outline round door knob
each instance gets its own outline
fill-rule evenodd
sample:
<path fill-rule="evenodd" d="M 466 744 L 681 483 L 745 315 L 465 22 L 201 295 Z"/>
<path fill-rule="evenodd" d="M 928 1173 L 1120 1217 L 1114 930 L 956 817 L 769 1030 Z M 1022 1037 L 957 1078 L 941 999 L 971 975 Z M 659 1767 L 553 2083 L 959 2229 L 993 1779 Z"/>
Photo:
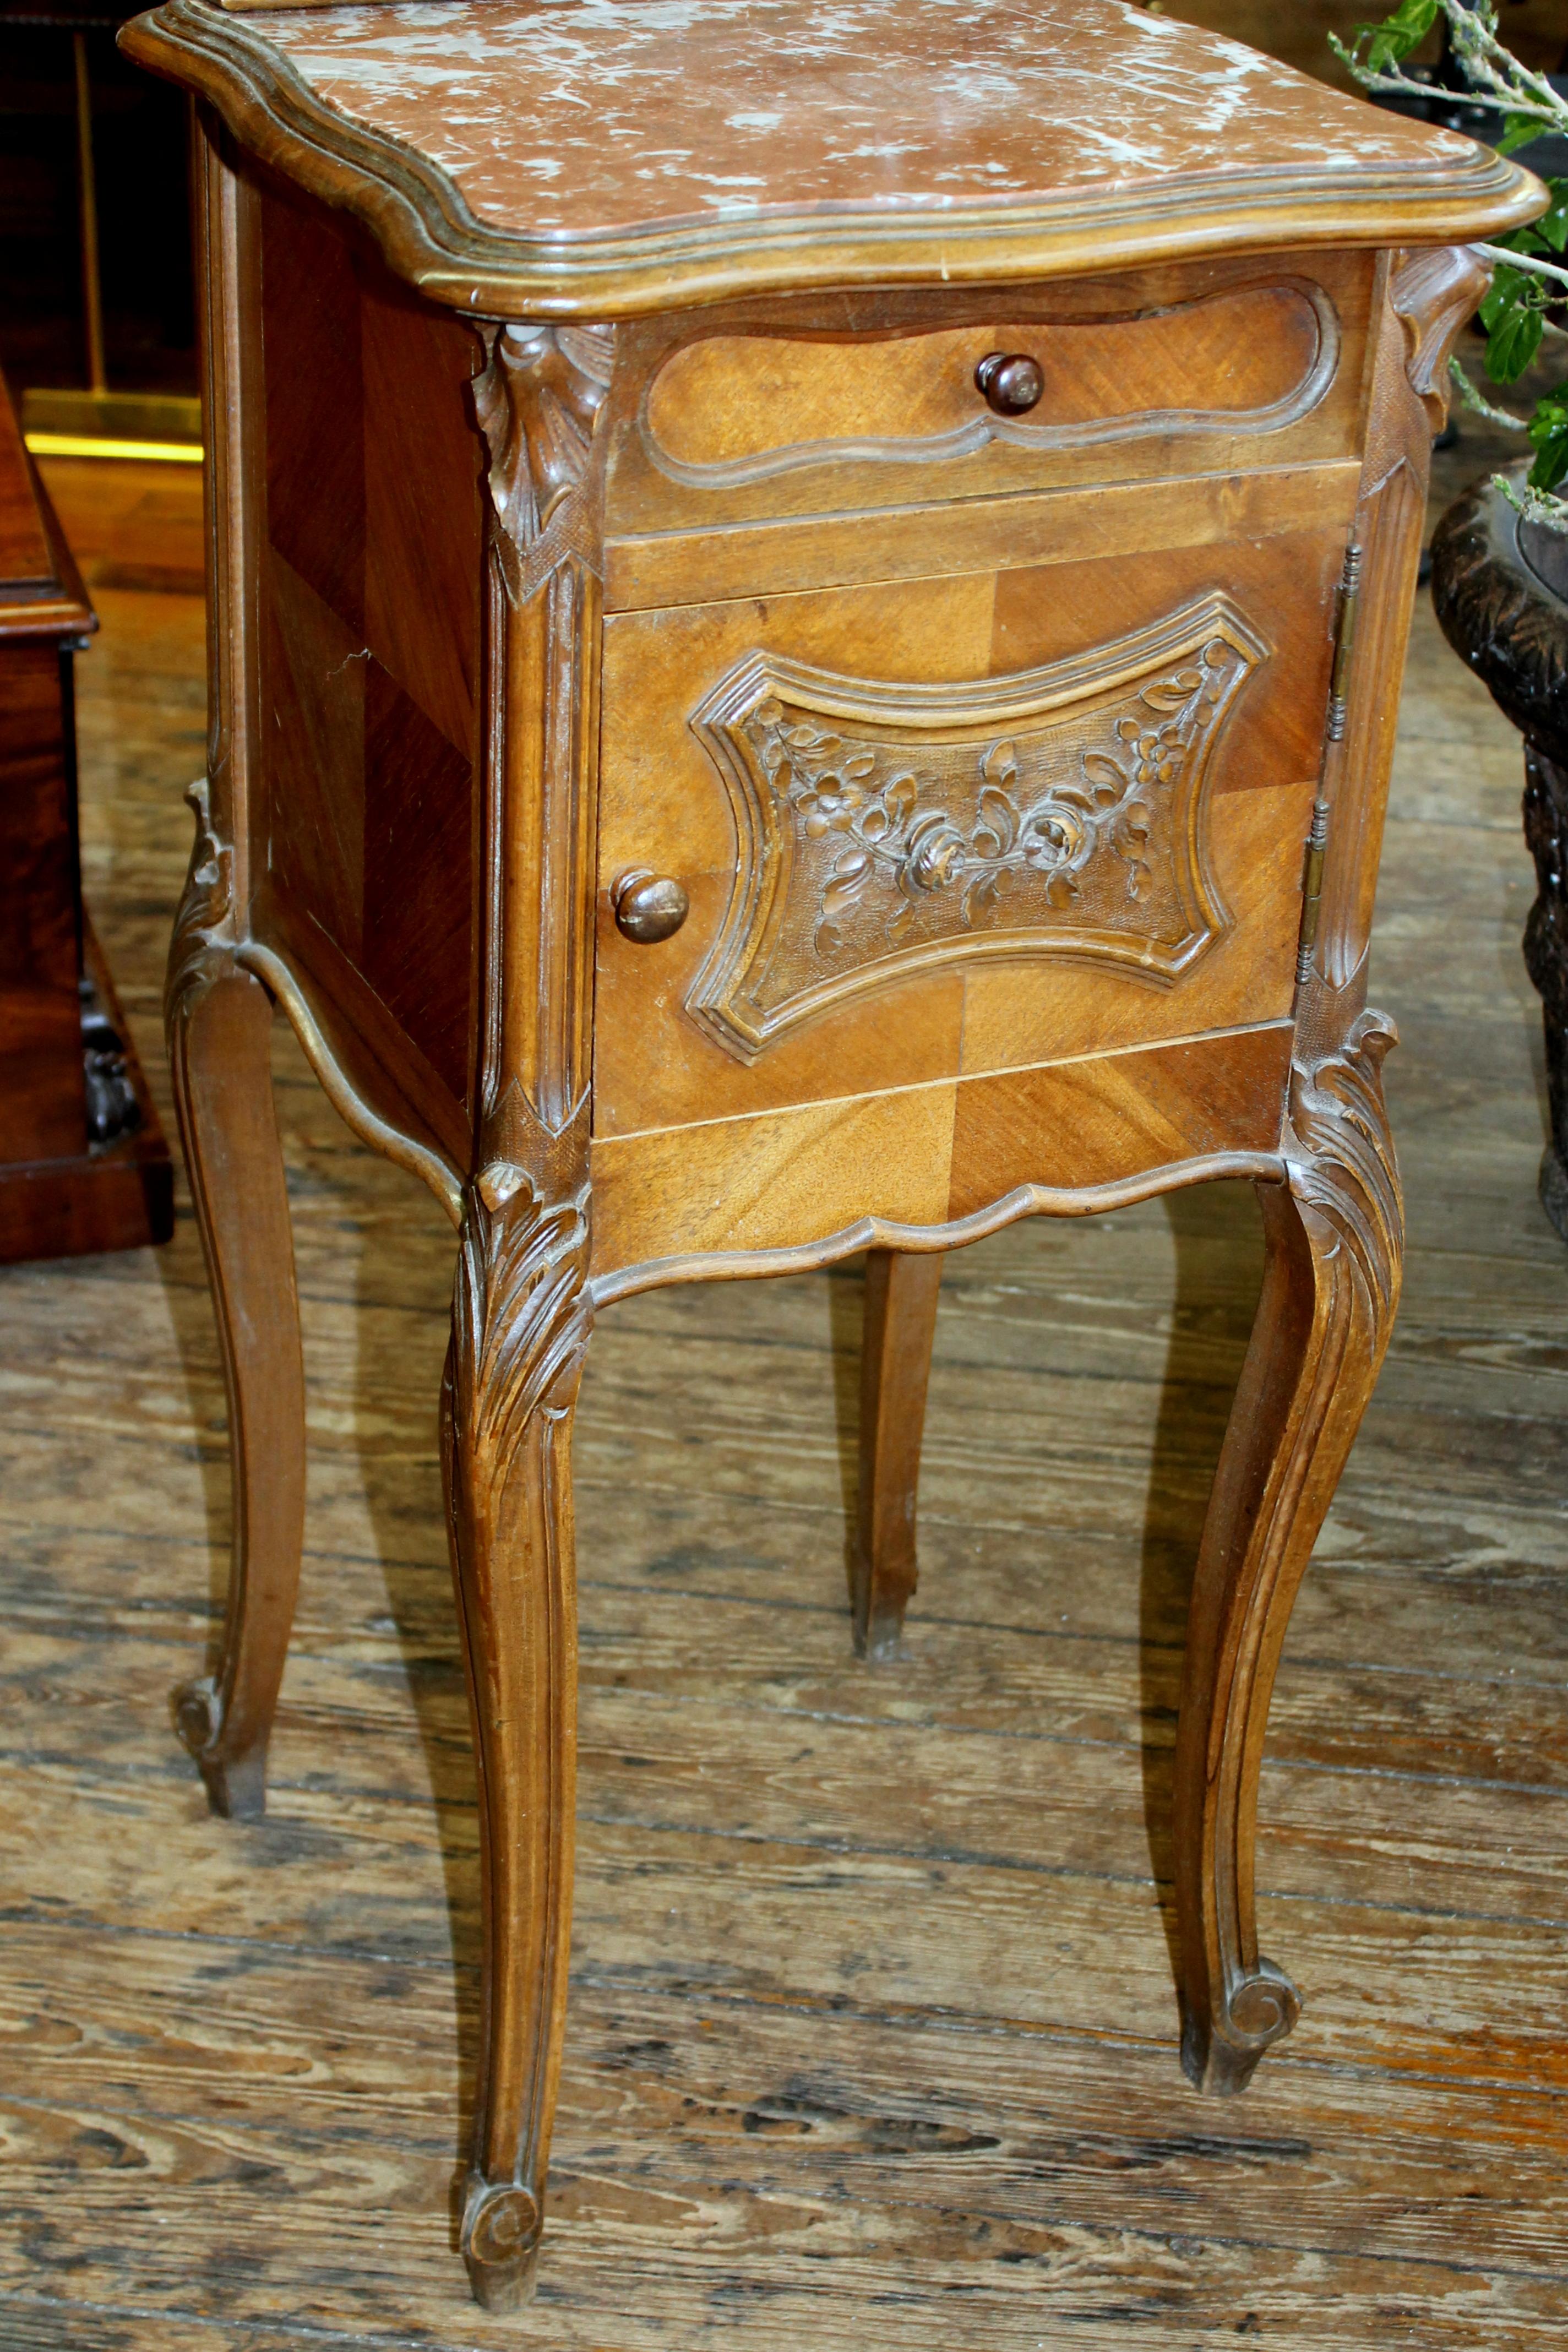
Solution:
<path fill-rule="evenodd" d="M 681 883 L 672 877 L 657 876 L 646 868 L 622 874 L 612 889 L 612 902 L 616 926 L 625 937 L 637 944 L 657 944 L 673 936 L 684 924 L 689 910 L 689 894 Z"/>
<path fill-rule="evenodd" d="M 1026 354 L 994 352 L 983 358 L 975 369 L 975 383 L 992 410 L 1002 416 L 1024 415 L 1037 406 L 1044 392 L 1044 377 L 1039 363 Z"/>

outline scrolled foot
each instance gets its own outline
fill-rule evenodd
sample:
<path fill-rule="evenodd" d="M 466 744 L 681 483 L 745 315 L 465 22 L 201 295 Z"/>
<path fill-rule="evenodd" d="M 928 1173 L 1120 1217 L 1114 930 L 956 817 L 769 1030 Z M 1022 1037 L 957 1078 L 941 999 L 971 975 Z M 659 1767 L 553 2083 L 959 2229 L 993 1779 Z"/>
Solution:
<path fill-rule="evenodd" d="M 1194 2087 L 1211 2095 L 1233 2095 L 1245 2089 L 1266 2050 L 1290 2032 L 1300 2016 L 1300 1999 L 1291 1980 L 1270 1962 L 1259 1958 L 1254 1972 L 1227 1988 L 1223 2016 L 1206 2020 L 1191 2011 L 1185 2021 L 1183 2043 L 1183 2068 Z"/>
<path fill-rule="evenodd" d="M 543 2219 L 537 2200 L 529 2189 L 514 2183 L 496 2188 L 478 2175 L 470 2176 L 460 2242 L 474 2298 L 486 2310 L 501 2313 L 518 2310 L 532 2299 Z"/>
<path fill-rule="evenodd" d="M 265 1815 L 266 1748 L 263 1742 L 239 1759 L 225 1758 L 220 1748 L 223 1722 L 222 1705 L 213 1678 L 204 1677 L 181 1685 L 173 1695 L 173 1708 L 177 1734 L 201 1771 L 212 1812 L 224 1819 L 258 1819 Z"/>

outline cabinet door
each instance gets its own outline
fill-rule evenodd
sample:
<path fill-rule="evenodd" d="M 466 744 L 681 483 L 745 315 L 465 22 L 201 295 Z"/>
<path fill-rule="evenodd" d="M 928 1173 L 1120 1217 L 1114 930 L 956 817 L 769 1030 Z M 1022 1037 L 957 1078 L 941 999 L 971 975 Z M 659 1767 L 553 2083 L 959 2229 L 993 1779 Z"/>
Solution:
<path fill-rule="evenodd" d="M 1153 550 L 613 616 L 605 624 L 595 1131 L 611 1136 L 1067 1061 L 1289 1017 L 1305 837 L 1326 712 L 1331 619 L 1353 486 L 1332 469 L 1322 520 L 1302 529 L 1294 490 L 1271 518 L 1267 497 L 1253 497 L 1248 537 L 1202 536 Z M 691 901 L 683 929 L 652 946 L 624 939 L 614 919 L 616 883 L 638 869 L 678 878 Z M 1194 484 L 1192 514 L 1212 517 L 1211 490 Z M 1092 500 L 1075 500 L 1092 546 Z"/>

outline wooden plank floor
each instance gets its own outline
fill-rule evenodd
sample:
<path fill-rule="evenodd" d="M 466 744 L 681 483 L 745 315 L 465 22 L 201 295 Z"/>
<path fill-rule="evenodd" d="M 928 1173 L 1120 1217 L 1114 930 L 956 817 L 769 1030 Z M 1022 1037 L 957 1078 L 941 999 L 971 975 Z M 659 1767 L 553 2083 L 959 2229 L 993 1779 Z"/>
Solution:
<path fill-rule="evenodd" d="M 539 2300 L 515 2320 L 474 2310 L 453 2247 L 476 2032 L 476 1823 L 440 1509 L 435 1412 L 454 1246 L 426 1193 L 353 1144 L 281 1034 L 276 1066 L 298 1229 L 312 1444 L 304 1593 L 264 1826 L 214 1822 L 169 1729 L 167 1691 L 200 1663 L 221 1586 L 228 1509 L 222 1383 L 189 1209 L 168 1251 L 0 1274 L 0 1575 L 3 1595 L 0 2347 L 5 2352 L 308 2352 L 308 2347 L 549 2347 L 562 2352 L 1014 2352 L 1057 2347 L 1543 2347 L 1562 2342 L 1568 2255 L 1568 1255 L 1538 1209 L 1540 1023 L 1516 944 L 1532 886 L 1518 828 L 1518 742 L 1442 645 L 1424 604 L 1415 625 L 1373 990 L 1402 1024 L 1388 1076 L 1410 1204 L 1409 1284 L 1390 1360 L 1297 1612 L 1273 1717 L 1259 1858 L 1266 1948 L 1300 1979 L 1305 2015 L 1241 2102 L 1201 2101 L 1181 2078 L 1171 1969 L 1166 1807 L 1186 1576 L 1260 1271 L 1252 1200 L 1231 1187 L 1071 1226 L 1022 1225 L 949 1261 L 922 1486 L 922 1580 L 900 1663 L 870 1672 L 850 1659 L 843 1557 L 858 1274 L 645 1297 L 603 1318 L 579 1420 L 584 1708 L 573 2011 Z M 180 790 L 202 765 L 201 616 L 194 599 L 102 588 L 103 636 L 80 667 L 87 887 L 149 1068 L 161 1077 L 160 961 L 189 842 Z"/>

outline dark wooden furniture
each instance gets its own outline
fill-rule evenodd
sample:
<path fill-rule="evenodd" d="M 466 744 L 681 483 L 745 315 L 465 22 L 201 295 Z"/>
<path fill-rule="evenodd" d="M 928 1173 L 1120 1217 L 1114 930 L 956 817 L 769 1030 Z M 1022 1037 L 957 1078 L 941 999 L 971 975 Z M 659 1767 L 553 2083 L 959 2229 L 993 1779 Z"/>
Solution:
<path fill-rule="evenodd" d="M 1268 1240 L 1265 1292 L 1213 1496 L 1191 1614 L 1175 1800 L 1186 2067 L 1203 2087 L 1236 2091 L 1299 2010 L 1294 1987 L 1257 1949 L 1251 1851 L 1266 1709 L 1290 1603 L 1384 1353 L 1400 1278 L 1401 1209 L 1379 1074 L 1393 1030 L 1365 1002 L 1367 944 L 1401 663 L 1447 346 L 1487 277 L 1462 245 L 1540 209 L 1537 185 L 1494 154 L 1341 99 L 1226 42 L 1100 0 L 818 10 L 807 0 L 646 15 L 570 5 L 238 15 L 171 0 L 123 37 L 201 100 L 213 573 L 213 757 L 167 1000 L 182 1124 L 231 1372 L 238 1530 L 222 1670 L 185 1693 L 181 1723 L 220 1811 L 257 1812 L 300 1558 L 304 1423 L 287 1206 L 266 1072 L 274 1001 L 356 1130 L 430 1183 L 460 1236 L 444 1426 L 457 1590 L 474 1701 L 488 1946 L 484 2044 L 462 2244 L 477 2295 L 499 2308 L 527 2292 L 538 2244 L 566 1990 L 574 1798 L 573 1406 L 595 1313 L 650 1285 L 798 1269 L 871 1253 L 855 1626 L 869 1654 L 890 1652 L 912 1580 L 920 1426 L 942 1252 L 1028 1213 L 1079 1215 L 1226 1175 L 1255 1182 Z"/>
<path fill-rule="evenodd" d="M 195 379 L 186 141 L 178 94 L 142 77 L 116 51 L 115 31 L 136 10 L 122 0 L 0 0 L 0 84 L 5 90 L 6 227 L 0 247 L 0 357 L 30 432 L 119 441 L 189 440 Z M 137 387 L 110 393 L 110 378 Z"/>
<path fill-rule="evenodd" d="M 1524 519 L 1488 478 L 1465 494 L 1446 514 L 1433 540 L 1432 591 L 1438 619 L 1451 644 L 1488 687 L 1500 708 L 1524 737 L 1524 831 L 1535 863 L 1540 890 L 1523 934 L 1526 967 L 1542 1001 L 1550 1131 L 1541 1164 L 1540 1189 L 1542 1202 L 1557 1232 L 1568 1241 L 1568 541 Z M 1527 461 L 1511 469 L 1519 480 L 1528 472 Z"/>
<path fill-rule="evenodd" d="M 167 1239 L 172 1229 L 171 1161 L 97 947 L 83 919 L 77 846 L 71 660 L 98 624 L 26 449 L 5 383 L 0 383 L 0 1262 L 115 1249 Z"/>

